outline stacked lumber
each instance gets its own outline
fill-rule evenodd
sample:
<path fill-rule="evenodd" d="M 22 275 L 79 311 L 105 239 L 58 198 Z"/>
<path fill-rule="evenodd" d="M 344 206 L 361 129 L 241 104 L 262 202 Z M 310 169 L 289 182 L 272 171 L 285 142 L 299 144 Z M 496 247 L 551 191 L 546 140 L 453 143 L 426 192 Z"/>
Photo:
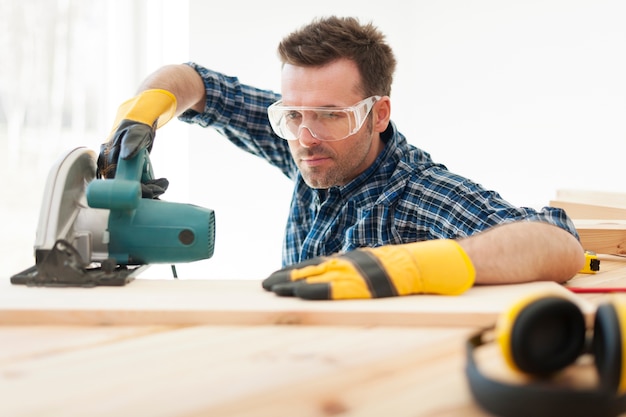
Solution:
<path fill-rule="evenodd" d="M 555 200 L 550 201 L 550 206 L 564 209 L 573 221 L 578 232 L 584 249 L 604 254 L 626 255 L 626 193 L 576 190 L 558 190 Z"/>

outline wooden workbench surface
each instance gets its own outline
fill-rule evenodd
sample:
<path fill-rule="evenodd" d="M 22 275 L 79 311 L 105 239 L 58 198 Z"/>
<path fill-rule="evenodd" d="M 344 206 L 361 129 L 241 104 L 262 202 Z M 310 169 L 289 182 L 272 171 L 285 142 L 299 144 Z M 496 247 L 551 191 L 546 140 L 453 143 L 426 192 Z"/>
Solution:
<path fill-rule="evenodd" d="M 408 299 L 416 304 L 425 299 L 417 296 L 388 299 L 380 309 L 375 300 L 360 301 L 347 308 L 351 303 L 321 303 L 279 298 L 260 290 L 268 305 L 286 303 L 285 311 L 312 312 L 328 319 L 328 309 L 339 318 L 339 323 L 297 321 L 300 325 L 279 325 L 271 323 L 294 323 L 289 320 L 246 322 L 234 322 L 226 317 L 222 323 L 159 323 L 149 320 L 142 323 L 107 325 L 81 324 L 70 316 L 52 313 L 54 319 L 26 325 L 19 320 L 11 324 L 7 314 L 16 311 L 18 303 L 39 299 L 50 311 L 65 303 L 65 315 L 72 311 L 72 299 L 76 306 L 97 304 L 99 289 L 69 289 L 15 288 L 2 284 L 0 295 L 0 315 L 5 314 L 0 330 L 0 416 L 7 416 L 239 416 L 432 416 L 488 416 L 473 401 L 463 372 L 465 340 L 485 322 L 462 321 L 425 326 L 418 320 L 395 323 L 349 321 L 348 315 L 367 315 L 361 304 L 371 302 L 371 309 L 391 320 L 399 310 L 409 309 Z M 620 259 L 602 258 L 601 273 L 574 278 L 572 286 L 596 285 L 626 286 L 626 263 Z M 426 313 L 413 310 L 412 317 L 426 317 Z M 78 294 L 65 298 L 65 293 L 82 294 L 83 302 L 78 302 Z M 495 349 L 489 363 L 500 360 Z M 492 311 L 504 305 L 492 300 Z M 21 296 L 9 300 L 6 294 L 12 292 Z M 588 300 L 593 303 L 603 300 L 595 295 Z M 305 304 L 307 308 L 294 309 L 294 304 Z M 509 294 L 510 287 L 504 286 L 502 294 Z M 45 318 L 42 308 L 35 317 Z M 72 325 L 60 323 L 64 316 Z M 508 372 L 499 367 L 499 375 Z"/>
<path fill-rule="evenodd" d="M 548 291 L 558 293 L 584 304 L 584 300 L 577 298 L 563 287 L 551 282 L 539 282 L 514 285 L 474 287 L 461 296 L 416 295 L 412 296 L 362 300 L 309 301 L 291 297 L 281 297 L 262 289 L 260 281 L 180 280 L 154 280 L 136 279 L 124 287 L 68 288 L 31 287 L 12 285 L 6 281 L 0 285 L 0 324 L 17 324 L 150 325 L 234 324 L 240 325 L 278 324 L 359 325 L 486 326 L 492 323 L 501 311 L 523 295 Z M 590 307 L 581 304 L 581 308 L 589 311 Z"/>

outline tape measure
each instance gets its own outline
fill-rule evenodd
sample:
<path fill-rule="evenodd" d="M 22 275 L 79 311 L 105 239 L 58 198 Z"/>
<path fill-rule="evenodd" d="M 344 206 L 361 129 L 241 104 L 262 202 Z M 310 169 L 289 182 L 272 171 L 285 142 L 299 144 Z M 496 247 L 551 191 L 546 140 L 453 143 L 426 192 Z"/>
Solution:
<path fill-rule="evenodd" d="M 585 264 L 583 268 L 579 273 L 594 274 L 600 270 L 600 261 L 598 258 L 596 253 L 592 251 L 585 251 Z"/>

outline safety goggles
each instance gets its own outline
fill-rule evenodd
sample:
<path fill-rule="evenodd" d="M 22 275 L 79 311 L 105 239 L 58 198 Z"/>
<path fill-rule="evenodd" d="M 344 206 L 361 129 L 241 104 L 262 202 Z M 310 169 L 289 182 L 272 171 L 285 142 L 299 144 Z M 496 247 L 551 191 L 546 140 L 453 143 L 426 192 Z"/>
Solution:
<path fill-rule="evenodd" d="M 268 107 L 268 114 L 271 126 L 276 134 L 280 137 L 287 140 L 295 140 L 299 139 L 302 129 L 306 128 L 314 138 L 323 141 L 337 141 L 345 139 L 359 131 L 374 105 L 382 97 L 378 96 L 371 96 L 349 107 L 319 107 L 297 106 L 284 106 L 280 100 Z"/>

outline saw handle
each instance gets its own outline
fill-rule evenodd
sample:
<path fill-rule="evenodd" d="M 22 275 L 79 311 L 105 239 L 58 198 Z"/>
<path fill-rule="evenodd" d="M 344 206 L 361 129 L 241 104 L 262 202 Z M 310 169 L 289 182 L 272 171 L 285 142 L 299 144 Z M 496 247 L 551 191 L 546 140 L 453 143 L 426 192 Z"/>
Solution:
<path fill-rule="evenodd" d="M 89 183 L 86 190 L 86 194 L 88 205 L 93 208 L 109 209 L 114 210 L 132 210 L 137 208 L 142 197 L 141 183 L 153 179 L 153 173 L 148 151 L 144 148 L 139 151 L 134 157 L 127 159 L 118 158 L 117 167 L 115 178 L 107 179 L 95 180 Z"/>

